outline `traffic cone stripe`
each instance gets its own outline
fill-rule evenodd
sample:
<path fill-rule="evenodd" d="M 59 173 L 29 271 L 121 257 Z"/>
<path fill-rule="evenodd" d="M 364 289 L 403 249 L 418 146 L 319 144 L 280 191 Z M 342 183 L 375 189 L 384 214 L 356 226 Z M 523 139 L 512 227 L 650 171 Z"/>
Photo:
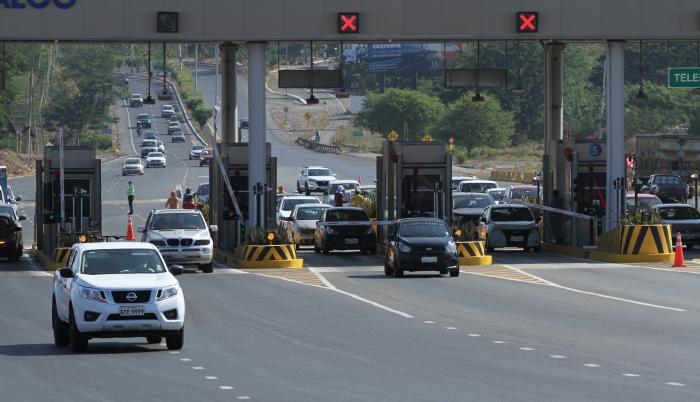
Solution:
<path fill-rule="evenodd" d="M 677 268 L 684 267 L 686 266 L 684 261 L 683 248 L 681 234 L 679 231 L 677 234 L 676 243 L 675 258 L 673 266 Z"/>
<path fill-rule="evenodd" d="M 134 230 L 132 222 L 131 215 L 128 215 L 128 222 L 127 227 L 126 240 L 131 241 L 135 241 L 135 237 Z"/>

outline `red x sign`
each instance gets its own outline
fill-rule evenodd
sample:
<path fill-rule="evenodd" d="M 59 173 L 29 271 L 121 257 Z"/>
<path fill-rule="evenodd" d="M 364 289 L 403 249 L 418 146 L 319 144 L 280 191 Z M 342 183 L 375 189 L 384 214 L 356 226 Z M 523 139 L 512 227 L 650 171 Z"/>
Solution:
<path fill-rule="evenodd" d="M 538 32 L 538 12 L 518 12 L 516 19 L 516 27 L 518 33 L 534 33 Z"/>
<path fill-rule="evenodd" d="M 360 24 L 359 13 L 353 12 L 355 13 L 338 13 L 338 33 L 359 33 Z"/>

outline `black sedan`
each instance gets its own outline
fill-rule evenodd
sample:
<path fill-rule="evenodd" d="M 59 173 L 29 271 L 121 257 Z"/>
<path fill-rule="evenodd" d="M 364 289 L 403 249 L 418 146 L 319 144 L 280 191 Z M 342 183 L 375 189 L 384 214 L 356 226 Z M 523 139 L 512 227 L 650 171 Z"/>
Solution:
<path fill-rule="evenodd" d="M 415 272 L 420 271 L 437 271 L 442 275 L 449 273 L 451 277 L 459 277 L 459 262 L 456 245 L 448 227 L 443 220 L 426 218 L 400 219 L 391 229 L 387 242 L 384 272 L 386 276 L 402 277 L 405 271 Z"/>
<path fill-rule="evenodd" d="M 137 124 L 137 128 L 152 128 L 152 120 L 149 114 L 139 114 L 137 117 L 136 122 Z"/>
<path fill-rule="evenodd" d="M 662 204 L 651 207 L 661 215 L 662 223 L 671 225 L 674 242 L 676 233 L 681 233 L 682 237 L 682 242 L 690 248 L 694 246 L 700 245 L 700 213 L 692 206 L 685 204 Z"/>
<path fill-rule="evenodd" d="M 363 253 L 376 253 L 376 237 L 372 228 L 369 223 L 369 219 L 366 213 L 363 209 L 351 207 L 326 208 L 317 224 L 317 228 L 314 234 L 314 251 L 317 253 L 322 252 L 326 254 L 333 250 L 359 250 Z"/>
<path fill-rule="evenodd" d="M 9 204 L 0 204 L 0 257 L 5 257 L 12 261 L 17 261 L 22 256 L 23 250 L 23 244 L 22 227 L 19 221 L 26 220 L 25 216 L 21 215 L 17 216 L 13 207 Z"/>

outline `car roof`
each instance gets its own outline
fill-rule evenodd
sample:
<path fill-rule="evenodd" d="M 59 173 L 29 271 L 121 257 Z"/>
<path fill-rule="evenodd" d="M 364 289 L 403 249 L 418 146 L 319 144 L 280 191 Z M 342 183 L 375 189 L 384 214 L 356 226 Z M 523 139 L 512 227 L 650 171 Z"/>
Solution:
<path fill-rule="evenodd" d="M 487 189 L 486 191 L 488 194 L 488 192 L 505 191 L 506 189 L 507 188 L 502 188 L 498 187 L 498 188 Z"/>
<path fill-rule="evenodd" d="M 194 209 L 156 209 L 151 212 L 154 214 L 175 214 L 192 213 L 196 213 L 201 215 L 201 211 Z"/>
<path fill-rule="evenodd" d="M 118 241 L 116 242 L 105 242 L 83 243 L 79 243 L 75 245 L 76 248 L 83 251 L 97 250 L 112 249 L 141 249 L 158 250 L 153 244 L 144 242 L 124 241 Z"/>
<path fill-rule="evenodd" d="M 329 211 L 338 211 L 342 210 L 353 211 L 365 211 L 361 208 L 355 207 L 332 207 L 327 209 L 329 209 Z"/>
<path fill-rule="evenodd" d="M 474 196 L 485 197 L 486 195 L 485 193 L 469 192 L 453 192 L 452 194 L 453 196 L 457 195 Z"/>
<path fill-rule="evenodd" d="M 330 184 L 340 184 L 347 183 L 358 184 L 359 186 L 359 182 L 356 180 L 333 180 L 328 183 Z"/>
<path fill-rule="evenodd" d="M 471 183 L 478 183 L 476 184 L 483 183 L 489 183 L 498 184 L 494 181 L 488 180 L 477 179 L 475 180 L 463 180 L 460 184 L 464 182 Z"/>
<path fill-rule="evenodd" d="M 521 204 L 517 204 L 513 203 L 514 204 L 500 204 L 492 206 L 490 207 L 493 209 L 500 209 L 513 208 L 528 209 L 530 208 L 525 205 Z"/>
<path fill-rule="evenodd" d="M 694 207 L 690 205 L 687 204 L 683 204 L 678 203 L 674 204 L 660 204 L 652 206 L 652 208 L 658 209 L 667 208 L 689 208 L 694 209 Z"/>
<path fill-rule="evenodd" d="M 331 170 L 328 167 L 324 166 L 306 166 L 305 169 L 326 169 Z"/>
<path fill-rule="evenodd" d="M 314 196 L 309 196 L 298 194 L 293 194 L 291 195 L 286 195 L 281 199 L 314 199 L 318 200 L 318 198 Z"/>
<path fill-rule="evenodd" d="M 298 204 L 294 207 L 295 211 L 296 209 L 309 208 L 331 208 L 331 206 L 327 204 L 313 204 L 309 203 L 311 204 Z"/>
<path fill-rule="evenodd" d="M 639 198 L 658 198 L 656 195 L 643 193 L 638 193 L 637 196 Z M 634 199 L 635 197 L 634 193 L 627 193 L 626 196 L 627 199 Z"/>
<path fill-rule="evenodd" d="M 508 186 L 512 189 L 518 190 L 525 189 L 537 189 L 537 186 L 531 185 L 511 185 L 513 186 Z"/>
<path fill-rule="evenodd" d="M 477 176 L 470 175 L 468 176 L 454 176 L 453 175 L 452 180 L 460 180 L 458 179 L 467 180 L 473 180 L 477 179 L 477 180 L 479 179 L 475 177 Z"/>
<path fill-rule="evenodd" d="M 444 220 L 437 218 L 433 218 L 420 217 L 416 218 L 403 218 L 398 220 L 397 223 L 405 223 L 424 222 L 434 223 L 438 222 L 445 223 Z"/>

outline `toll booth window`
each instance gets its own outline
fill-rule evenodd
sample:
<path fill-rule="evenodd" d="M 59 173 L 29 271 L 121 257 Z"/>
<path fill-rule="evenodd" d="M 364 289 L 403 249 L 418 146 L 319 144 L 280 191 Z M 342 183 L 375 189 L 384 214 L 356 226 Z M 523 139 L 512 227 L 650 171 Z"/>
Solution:
<path fill-rule="evenodd" d="M 142 249 L 114 249 L 112 250 L 100 250 L 88 251 L 83 254 L 82 265 L 82 273 L 91 275 L 132 274 L 164 273 L 166 270 L 162 260 L 154 250 Z"/>
<path fill-rule="evenodd" d="M 494 222 L 504 222 L 527 221 L 533 221 L 534 219 L 529 209 L 525 208 L 496 208 L 491 211 L 491 220 Z"/>
<path fill-rule="evenodd" d="M 658 210 L 663 220 L 683 220 L 700 219 L 700 213 L 692 207 L 680 207 L 676 208 L 662 208 Z"/>
<path fill-rule="evenodd" d="M 417 222 L 415 223 L 404 223 L 400 225 L 399 234 L 402 237 L 446 237 L 451 235 L 445 224 L 436 222 Z"/>
<path fill-rule="evenodd" d="M 326 215 L 326 221 L 329 222 L 358 221 L 369 221 L 367 214 L 361 210 L 335 210 L 333 211 L 328 211 Z"/>
<path fill-rule="evenodd" d="M 484 209 L 489 206 L 494 205 L 493 199 L 489 196 L 478 197 L 476 196 L 453 196 L 453 209 L 472 208 Z"/>
<path fill-rule="evenodd" d="M 150 228 L 152 230 L 185 229 L 205 229 L 206 225 L 201 215 L 197 213 L 168 213 L 164 214 L 155 214 L 152 221 Z"/>

